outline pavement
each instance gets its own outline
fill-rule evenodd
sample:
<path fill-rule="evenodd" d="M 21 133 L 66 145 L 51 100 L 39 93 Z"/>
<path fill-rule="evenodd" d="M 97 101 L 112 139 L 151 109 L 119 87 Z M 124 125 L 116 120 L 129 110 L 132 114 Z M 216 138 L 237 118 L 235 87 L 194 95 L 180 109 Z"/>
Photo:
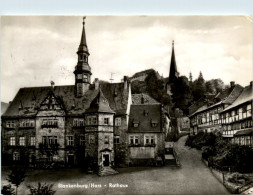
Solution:
<path fill-rule="evenodd" d="M 252 195 L 253 193 L 253 187 L 251 188 L 250 188 L 242 193 L 243 194 L 249 194 L 247 195 L 251 194 Z"/>
<path fill-rule="evenodd" d="M 51 170 L 37 170 L 28 173 L 28 177 L 26 179 L 21 185 L 18 190 L 19 194 L 28 194 L 29 192 L 26 186 L 29 184 L 34 184 L 38 182 L 54 183 L 54 188 L 56 191 L 56 195 L 75 194 L 132 194 L 130 195 L 139 194 L 229 194 L 225 187 L 219 182 L 201 160 L 201 152 L 183 145 L 185 144 L 186 136 L 181 138 L 175 145 L 176 150 L 182 167 L 170 167 L 166 166 L 162 167 L 133 167 L 116 169 L 120 174 L 103 177 L 100 177 L 94 174 L 90 175 L 81 172 L 77 169 Z M 2 171 L 2 184 L 7 183 L 4 179 L 4 171 Z"/>

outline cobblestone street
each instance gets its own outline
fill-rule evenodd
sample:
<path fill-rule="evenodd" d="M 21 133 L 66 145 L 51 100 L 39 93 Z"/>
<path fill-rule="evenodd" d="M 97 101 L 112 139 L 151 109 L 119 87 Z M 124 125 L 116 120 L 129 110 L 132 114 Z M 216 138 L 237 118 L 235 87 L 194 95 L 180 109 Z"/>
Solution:
<path fill-rule="evenodd" d="M 55 183 L 54 188 L 57 192 L 55 193 L 60 195 L 67 194 L 120 194 L 227 194 L 229 193 L 221 183 L 217 180 L 206 166 L 202 163 L 200 152 L 194 149 L 190 149 L 184 145 L 186 137 L 182 137 L 175 145 L 180 160 L 181 166 L 180 168 L 176 167 L 151 167 L 129 168 L 117 169 L 121 174 L 104 177 L 99 177 L 96 175 L 88 175 L 80 172 L 76 169 L 69 169 L 57 171 L 55 170 L 45 170 L 41 171 L 37 170 L 28 173 L 28 176 L 25 181 L 19 188 L 19 194 L 25 194 L 29 193 L 28 189 L 25 186 L 29 184 L 38 182 Z M 70 189 L 58 188 L 58 184 L 78 184 L 80 185 L 93 183 L 102 187 L 85 189 L 86 188 L 72 188 Z M 128 188 L 109 187 L 109 183 L 128 185 Z M 4 170 L 2 176 L 7 174 Z M 6 185 L 6 180 L 1 182 Z M 4 180 L 5 176 L 2 177 Z"/>

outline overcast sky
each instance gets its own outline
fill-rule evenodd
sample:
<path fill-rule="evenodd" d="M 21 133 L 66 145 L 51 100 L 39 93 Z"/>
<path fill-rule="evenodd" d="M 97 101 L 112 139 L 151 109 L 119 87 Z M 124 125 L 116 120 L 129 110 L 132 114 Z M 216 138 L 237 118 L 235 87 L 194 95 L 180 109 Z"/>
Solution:
<path fill-rule="evenodd" d="M 248 85 L 252 77 L 252 18 L 245 16 L 87 16 L 86 21 L 86 32 L 88 47 L 90 52 L 89 63 L 92 69 L 92 81 L 96 78 L 103 80 L 109 80 L 113 72 L 114 82 L 119 82 L 124 75 L 131 76 L 138 71 L 153 68 L 166 78 L 169 74 L 172 40 L 175 40 L 175 50 L 177 65 L 180 75 L 188 76 L 191 71 L 194 79 L 202 72 L 205 79 L 220 78 L 227 84 L 231 81 L 235 81 L 243 86 Z M 3 16 L 1 22 L 1 101 L 8 102 L 13 99 L 19 88 L 25 87 L 50 85 L 52 79 L 56 85 L 69 85 L 74 84 L 74 68 L 77 62 L 76 52 L 80 42 L 82 27 L 82 16 Z"/>

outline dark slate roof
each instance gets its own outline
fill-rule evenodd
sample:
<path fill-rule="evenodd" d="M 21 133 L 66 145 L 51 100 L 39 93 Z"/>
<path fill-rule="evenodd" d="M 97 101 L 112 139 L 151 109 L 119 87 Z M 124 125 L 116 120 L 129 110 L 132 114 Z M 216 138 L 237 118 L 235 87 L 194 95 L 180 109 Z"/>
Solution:
<path fill-rule="evenodd" d="M 7 109 L 9 105 L 8 103 L 2 102 L 1 103 L 1 114 L 2 116 Z"/>
<path fill-rule="evenodd" d="M 213 101 L 216 102 L 214 101 L 218 102 L 214 104 L 209 106 L 206 104 L 203 105 L 197 110 L 192 114 L 188 117 L 191 117 L 197 114 L 215 107 L 222 104 L 232 104 L 241 93 L 243 89 L 243 87 L 239 85 L 235 85 L 234 87 L 230 88 L 228 88 L 224 90 L 220 93 L 219 93 L 215 96 Z"/>
<path fill-rule="evenodd" d="M 229 110 L 240 105 L 252 100 L 253 100 L 253 91 L 252 86 L 248 85 L 250 86 L 246 86 L 243 90 L 239 97 L 234 101 L 232 105 L 229 106 L 225 109 L 223 110 L 225 111 Z"/>
<path fill-rule="evenodd" d="M 214 97 L 217 95 L 215 94 L 205 94 L 205 95 L 191 105 L 188 109 L 189 109 L 189 113 L 190 115 L 197 111 L 198 109 L 204 105 L 209 102 L 212 102 Z"/>
<path fill-rule="evenodd" d="M 141 105 L 131 105 L 130 111 L 129 124 L 128 132 L 141 132 L 145 133 L 152 132 L 162 132 L 161 115 L 161 104 L 143 104 Z M 156 127 L 152 127 L 151 124 L 152 121 L 157 121 L 158 123 Z M 134 127 L 132 122 L 139 123 L 138 127 Z M 146 117 L 145 114 L 146 111 L 148 113 Z"/>
<path fill-rule="evenodd" d="M 229 88 L 220 93 L 217 97 L 214 98 L 218 98 L 225 104 L 232 104 L 241 93 L 243 89 L 243 87 L 237 84 L 233 88 Z"/>
<path fill-rule="evenodd" d="M 36 115 L 38 109 L 41 103 L 52 89 L 51 85 L 44 87 L 37 87 L 21 88 L 4 114 L 3 117 L 32 116 Z M 54 86 L 53 92 L 57 97 L 61 99 L 64 105 L 65 111 L 67 115 L 79 115 L 83 114 L 86 109 L 90 106 L 91 102 L 98 94 L 98 90 L 94 90 L 94 85 L 91 85 L 89 90 L 85 93 L 83 97 L 79 98 L 75 97 L 75 85 L 69 85 L 67 86 Z M 124 90 L 124 83 L 104 83 L 100 84 L 101 88 L 105 97 L 108 101 L 111 109 L 116 112 L 116 114 L 126 114 L 129 86 L 128 90 Z M 22 108 L 24 111 L 20 115 L 19 105 L 22 104 Z"/>
<path fill-rule="evenodd" d="M 103 94 L 102 90 L 100 89 L 97 95 L 92 101 L 88 109 L 86 109 L 86 111 L 87 113 L 92 112 L 97 112 L 110 113 L 114 113 L 114 111 L 110 108 L 109 103 Z"/>
<path fill-rule="evenodd" d="M 158 102 L 154 99 L 148 95 L 146 94 L 132 94 L 132 104 L 136 104 L 134 105 L 141 104 L 159 104 L 159 102 Z"/>

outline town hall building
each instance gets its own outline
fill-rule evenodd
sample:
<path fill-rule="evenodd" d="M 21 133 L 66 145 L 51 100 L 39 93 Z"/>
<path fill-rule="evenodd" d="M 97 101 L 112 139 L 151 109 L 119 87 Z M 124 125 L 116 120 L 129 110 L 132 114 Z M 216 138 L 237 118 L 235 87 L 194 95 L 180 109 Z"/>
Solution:
<path fill-rule="evenodd" d="M 147 162 L 153 164 L 164 160 L 164 144 L 169 125 L 168 115 L 166 115 L 162 105 L 146 94 L 131 94 L 131 84 L 129 78 L 125 76 L 123 82 L 117 83 L 100 82 L 97 78 L 91 83 L 92 70 L 89 64 L 89 52 L 86 39 L 85 26 L 84 20 L 80 44 L 77 53 L 78 58 L 77 63 L 74 69 L 75 85 L 56 86 L 51 81 L 51 86 L 39 87 L 25 87 L 20 89 L 6 111 L 2 116 L 2 164 L 18 163 L 21 162 L 35 166 L 42 162 L 61 162 L 68 166 L 107 167 L 137 165 Z"/>

